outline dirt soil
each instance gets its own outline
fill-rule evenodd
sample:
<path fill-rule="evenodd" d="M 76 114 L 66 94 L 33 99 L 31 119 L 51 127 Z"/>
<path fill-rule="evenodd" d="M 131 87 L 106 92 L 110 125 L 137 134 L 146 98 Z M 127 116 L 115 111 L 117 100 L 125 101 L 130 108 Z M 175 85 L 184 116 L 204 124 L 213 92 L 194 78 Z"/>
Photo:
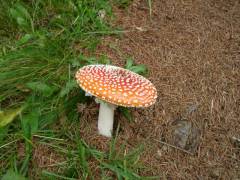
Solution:
<path fill-rule="evenodd" d="M 145 149 L 139 161 L 147 168 L 141 171 L 140 175 L 158 175 L 164 179 L 240 179 L 240 67 L 240 2 L 236 0 L 207 0 L 203 1 L 199 0 L 194 1 L 186 0 L 177 1 L 173 0 L 158 0 L 152 1 L 151 17 L 147 1 L 135 0 L 128 9 L 115 9 L 116 20 L 114 25 L 122 27 L 124 31 L 123 35 L 104 38 L 102 43 L 98 48 L 97 55 L 106 54 L 112 61 L 114 65 L 124 66 L 127 57 L 133 57 L 136 64 L 145 64 L 149 70 L 148 78 L 154 83 L 157 88 L 159 97 L 155 105 L 145 109 L 132 109 L 134 121 L 130 123 L 119 114 L 115 115 L 120 124 L 119 144 L 126 141 L 128 150 L 141 144 L 145 144 Z M 93 110 L 83 113 L 87 120 L 82 125 L 82 134 L 87 143 L 99 149 L 108 149 L 109 140 L 99 137 L 96 132 L 96 125 L 97 113 L 93 105 Z"/>

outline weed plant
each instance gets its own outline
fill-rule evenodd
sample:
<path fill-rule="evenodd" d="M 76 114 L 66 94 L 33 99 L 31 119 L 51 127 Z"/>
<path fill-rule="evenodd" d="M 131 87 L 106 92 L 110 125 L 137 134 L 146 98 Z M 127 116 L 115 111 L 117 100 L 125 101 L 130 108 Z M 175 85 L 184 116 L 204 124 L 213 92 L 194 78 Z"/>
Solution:
<path fill-rule="evenodd" d="M 76 103 L 85 103 L 89 100 L 76 84 L 74 77 L 76 70 L 87 64 L 110 63 L 104 56 L 98 59 L 84 56 L 84 51 L 93 52 L 102 36 L 114 32 L 108 22 L 112 19 L 111 4 L 106 0 L 35 0 L 31 1 L 19 0 L 6 1 L 1 0 L 0 13 L 0 131 L 0 178 L 5 179 L 24 179 L 31 173 L 32 179 L 94 179 L 95 175 L 89 165 L 89 160 L 94 159 L 97 163 L 102 179 L 108 179 L 109 172 L 119 179 L 142 179 L 138 174 L 139 168 L 137 164 L 140 152 L 138 148 L 128 155 L 121 150 L 116 151 L 115 146 L 117 137 L 112 140 L 109 153 L 104 153 L 90 147 L 81 138 L 76 128 L 71 128 L 73 124 L 79 123 L 79 118 L 76 109 Z M 52 172 L 45 170 L 37 172 L 33 167 L 30 171 L 33 150 L 36 139 L 37 136 L 37 143 L 48 146 L 65 157 L 65 161 L 56 165 L 62 172 Z M 64 115 L 66 128 L 60 131 L 51 129 Z M 138 72 L 145 71 L 143 66 L 137 69 L 129 59 L 126 68 Z M 24 156 L 19 158 L 19 144 L 24 144 Z M 130 117 L 127 110 L 121 109 L 126 117 Z M 104 19 L 98 15 L 100 11 L 105 12 Z"/>

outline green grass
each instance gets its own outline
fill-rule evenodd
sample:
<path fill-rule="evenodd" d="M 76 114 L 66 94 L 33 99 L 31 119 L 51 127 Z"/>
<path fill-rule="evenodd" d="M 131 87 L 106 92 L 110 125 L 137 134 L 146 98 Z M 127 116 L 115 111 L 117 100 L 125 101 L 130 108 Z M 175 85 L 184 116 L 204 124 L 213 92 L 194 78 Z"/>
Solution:
<path fill-rule="evenodd" d="M 0 176 L 4 179 L 10 179 L 14 178 L 23 179 L 31 174 L 34 178 L 41 179 L 92 179 L 96 176 L 89 165 L 89 161 L 96 161 L 96 167 L 99 171 L 102 179 L 109 179 L 109 171 L 111 176 L 120 179 L 141 179 L 138 173 L 141 168 L 137 165 L 141 150 L 137 148 L 130 153 L 126 154 L 124 145 L 120 150 L 116 150 L 115 146 L 117 135 L 109 145 L 110 149 L 108 153 L 95 149 L 82 140 L 78 132 L 79 117 L 76 107 L 76 103 L 85 103 L 90 100 L 84 94 L 77 85 L 74 78 L 74 74 L 82 65 L 111 62 L 104 56 L 98 59 L 94 57 L 85 57 L 84 50 L 93 53 L 102 36 L 117 33 L 109 24 L 112 18 L 111 5 L 107 0 L 37 0 L 30 1 L 20 0 L 5 1 L 1 0 L 0 13 L 0 116 Z M 33 147 L 37 144 L 43 144 L 64 157 L 64 162 L 54 165 L 61 169 L 61 173 L 57 172 L 44 170 L 40 172 L 34 168 L 32 160 Z M 144 66 L 134 66 L 133 61 L 129 59 L 125 67 L 138 73 L 142 73 L 146 70 Z M 59 124 L 58 119 L 65 118 L 64 128 L 60 131 L 53 128 Z M 20 158 L 18 154 L 19 146 L 24 143 L 24 157 Z M 103 10 L 107 13 L 103 20 L 99 17 L 98 13 Z M 123 114 L 128 118 L 130 117 L 128 110 L 122 109 Z"/>

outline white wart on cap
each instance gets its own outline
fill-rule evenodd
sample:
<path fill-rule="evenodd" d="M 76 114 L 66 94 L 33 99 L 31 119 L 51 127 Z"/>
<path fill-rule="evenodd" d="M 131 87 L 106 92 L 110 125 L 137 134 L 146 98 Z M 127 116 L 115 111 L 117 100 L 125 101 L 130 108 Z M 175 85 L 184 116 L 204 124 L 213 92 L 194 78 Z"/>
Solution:
<path fill-rule="evenodd" d="M 81 68 L 76 74 L 76 78 L 78 83 L 82 89 L 96 97 L 112 104 L 118 105 L 126 107 L 147 107 L 155 103 L 157 97 L 157 93 L 156 89 L 152 83 L 147 79 L 135 73 L 125 69 L 118 67 L 110 65 L 89 65 Z"/>

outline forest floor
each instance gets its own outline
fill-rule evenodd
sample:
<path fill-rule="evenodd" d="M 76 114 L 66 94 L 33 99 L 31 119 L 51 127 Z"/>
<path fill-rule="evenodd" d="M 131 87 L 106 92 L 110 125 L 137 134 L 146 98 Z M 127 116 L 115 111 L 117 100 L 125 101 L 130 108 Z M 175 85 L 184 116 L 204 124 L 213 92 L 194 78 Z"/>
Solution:
<path fill-rule="evenodd" d="M 146 145 L 139 161 L 147 168 L 142 171 L 140 175 L 158 175 L 164 179 L 203 179 L 207 178 L 226 179 L 240 179 L 240 173 L 240 42 L 240 1 L 176 1 L 172 0 L 166 1 L 152 1 L 151 8 L 146 1 L 135 0 L 127 9 L 115 9 L 116 20 L 114 24 L 123 28 L 123 35 L 118 37 L 114 36 L 104 38 L 96 53 L 97 56 L 105 54 L 111 59 L 114 65 L 124 66 L 126 58 L 132 57 L 135 63 L 147 65 L 149 72 L 148 77 L 157 87 L 158 99 L 155 105 L 149 108 L 132 110 L 134 121 L 130 123 L 120 116 L 116 116 L 120 124 L 120 129 L 118 139 L 118 145 L 127 142 L 127 147 L 131 148 L 141 144 Z M 87 142 L 100 149 L 107 149 L 101 138 L 96 133 L 95 122 L 86 122 L 85 127 L 92 127 L 82 129 L 82 135 Z M 91 117 L 97 118 L 97 114 L 94 109 Z M 89 112 L 86 112 L 85 116 L 89 116 Z"/>

